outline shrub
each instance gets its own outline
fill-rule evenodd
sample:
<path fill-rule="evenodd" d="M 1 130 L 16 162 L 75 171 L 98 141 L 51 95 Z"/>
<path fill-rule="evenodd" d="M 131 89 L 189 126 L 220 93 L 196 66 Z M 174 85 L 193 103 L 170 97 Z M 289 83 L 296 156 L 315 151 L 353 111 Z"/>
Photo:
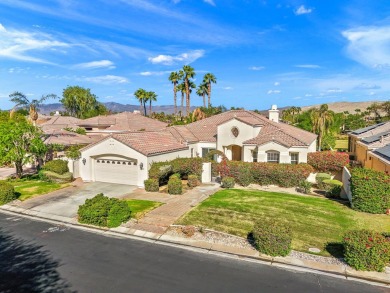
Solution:
<path fill-rule="evenodd" d="M 325 188 L 326 194 L 326 195 L 333 198 L 339 198 L 343 184 L 341 181 L 337 180 L 326 179 L 322 182 Z"/>
<path fill-rule="evenodd" d="M 17 197 L 17 196 L 14 190 L 14 186 L 13 185 L 9 183 L 4 181 L 0 181 L 0 205 L 2 205 L 12 201 L 16 199 Z"/>
<path fill-rule="evenodd" d="M 197 176 L 195 175 L 188 175 L 188 180 L 187 185 L 192 188 L 192 187 L 196 187 L 196 186 L 200 185 L 200 182 Z"/>
<path fill-rule="evenodd" d="M 171 194 L 177 195 L 178 194 L 182 194 L 182 181 L 180 179 L 174 178 L 170 178 L 168 182 L 168 193 Z"/>
<path fill-rule="evenodd" d="M 181 179 L 181 175 L 179 173 L 175 173 L 173 174 L 168 178 L 170 179 L 174 178 L 182 180 Z"/>
<path fill-rule="evenodd" d="M 196 232 L 196 228 L 193 226 L 185 226 L 181 228 L 182 233 L 186 236 L 188 237 L 192 237 L 195 233 Z"/>
<path fill-rule="evenodd" d="M 226 188 L 228 189 L 230 188 L 234 188 L 235 182 L 235 181 L 233 177 L 224 177 L 223 179 L 222 177 L 222 182 L 221 186 L 222 188 Z"/>
<path fill-rule="evenodd" d="M 304 180 L 300 182 L 299 181 L 298 187 L 298 191 L 305 194 L 309 194 L 311 190 L 312 186 L 312 183 L 305 180 Z"/>
<path fill-rule="evenodd" d="M 255 245 L 258 251 L 265 254 L 272 256 L 284 256 L 288 255 L 291 250 L 292 236 L 292 232 L 291 228 L 288 223 L 280 222 L 274 219 L 265 219 L 257 222 L 254 227 L 252 233 Z"/>
<path fill-rule="evenodd" d="M 109 199 L 111 203 L 111 207 L 108 214 L 107 222 L 107 226 L 111 228 L 113 227 L 117 227 L 121 225 L 121 223 L 126 222 L 130 219 L 131 215 L 131 212 L 128 206 L 126 201 L 122 201 L 118 199 L 114 198 Z"/>
<path fill-rule="evenodd" d="M 390 241 L 380 233 L 367 230 L 356 230 L 347 232 L 343 238 L 344 252 L 345 261 L 357 270 L 380 271 L 378 272 L 384 271 L 385 266 L 390 262 Z"/>
<path fill-rule="evenodd" d="M 390 206 L 390 176 L 382 172 L 375 171 L 370 169 L 356 168 L 351 171 L 351 176 L 352 208 L 364 212 L 380 214 L 386 213 L 386 211 Z"/>
<path fill-rule="evenodd" d="M 329 151 L 322 152 L 316 152 L 308 154 L 308 164 L 314 167 L 317 171 L 322 172 L 338 172 L 342 171 L 343 167 L 349 165 L 349 157 L 348 153 Z"/>
<path fill-rule="evenodd" d="M 39 178 L 42 180 L 50 182 L 63 183 L 65 183 L 72 182 L 73 178 L 73 174 L 69 172 L 67 172 L 63 174 L 62 175 L 54 172 L 42 170 L 39 173 Z"/>
<path fill-rule="evenodd" d="M 158 192 L 159 190 L 159 183 L 157 179 L 148 179 L 144 181 L 145 189 L 146 191 L 151 192 Z"/>
<path fill-rule="evenodd" d="M 324 189 L 324 185 L 321 183 L 325 180 L 331 179 L 331 175 L 327 173 L 318 173 L 316 176 L 316 182 L 318 186 L 319 189 Z"/>
<path fill-rule="evenodd" d="M 115 198 L 109 198 L 100 193 L 94 197 L 86 200 L 84 204 L 79 206 L 78 213 L 78 220 L 82 223 L 105 227 L 117 227 L 123 222 L 127 221 L 131 217 L 131 212 L 125 201 L 121 201 Z"/>
<path fill-rule="evenodd" d="M 305 180 L 314 169 L 308 164 L 296 164 L 298 165 L 284 164 L 258 163 L 226 161 L 227 160 L 220 162 L 219 168 L 222 178 L 227 177 L 233 177 L 237 183 L 248 185 L 248 183 L 255 183 L 261 185 L 268 185 L 272 184 L 284 187 L 296 187 L 301 181 Z"/>
<path fill-rule="evenodd" d="M 61 175 L 65 173 L 69 172 L 68 166 L 68 162 L 63 160 L 51 160 L 53 161 L 49 161 L 43 166 L 43 170 L 50 171 Z"/>

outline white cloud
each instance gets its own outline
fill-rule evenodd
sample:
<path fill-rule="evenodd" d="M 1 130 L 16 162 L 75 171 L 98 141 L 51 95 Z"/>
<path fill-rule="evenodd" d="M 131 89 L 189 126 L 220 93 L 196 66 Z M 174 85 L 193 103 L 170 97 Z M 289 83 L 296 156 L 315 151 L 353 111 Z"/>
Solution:
<path fill-rule="evenodd" d="M 248 70 L 261 71 L 259 70 L 263 70 L 266 68 L 263 66 L 253 66 L 248 68 L 250 69 Z"/>
<path fill-rule="evenodd" d="M 216 5 L 214 1 L 215 0 L 203 0 L 204 2 L 213 6 L 217 6 Z"/>
<path fill-rule="evenodd" d="M 229 86 L 225 87 L 222 88 L 225 90 L 232 90 L 233 88 Z"/>
<path fill-rule="evenodd" d="M 114 69 L 115 67 L 114 63 L 112 61 L 108 60 L 102 60 L 98 61 L 94 61 L 85 63 L 81 63 L 74 66 L 72 67 L 79 69 L 92 69 L 103 68 Z"/>
<path fill-rule="evenodd" d="M 384 26 L 380 27 L 376 26 L 366 26 L 344 31 L 341 34 L 348 40 L 347 55 L 352 59 L 368 67 L 371 67 L 379 69 L 390 67 L 390 26 Z"/>
<path fill-rule="evenodd" d="M 295 100 L 303 99 L 301 98 L 303 97 L 298 96 L 293 98 Z"/>
<path fill-rule="evenodd" d="M 372 96 L 377 94 L 374 92 L 370 92 L 369 95 Z"/>
<path fill-rule="evenodd" d="M 8 30 L 0 23 L 0 57 L 30 62 L 45 63 L 51 64 L 52 63 L 36 55 L 40 53 L 46 53 L 49 51 L 54 51 L 58 48 L 63 48 L 70 47 L 70 44 L 56 40 L 50 35 L 42 33 L 21 31 L 17 30 Z"/>
<path fill-rule="evenodd" d="M 83 80 L 89 82 L 105 84 L 121 84 L 128 83 L 129 81 L 127 78 L 119 76 L 111 75 L 107 75 L 103 76 L 87 77 L 80 78 Z"/>
<path fill-rule="evenodd" d="M 275 81 L 274 86 L 279 86 L 280 84 L 280 82 L 276 82 Z"/>
<path fill-rule="evenodd" d="M 282 92 L 279 90 L 270 90 L 266 93 L 269 94 L 278 94 Z"/>
<path fill-rule="evenodd" d="M 327 90 L 327 93 L 337 93 L 344 92 L 339 88 L 331 88 Z"/>
<path fill-rule="evenodd" d="M 312 94 L 305 94 L 305 97 L 312 97 Z"/>
<path fill-rule="evenodd" d="M 310 14 L 313 10 L 311 8 L 307 8 L 303 5 L 300 6 L 293 12 L 297 15 Z"/>
<path fill-rule="evenodd" d="M 146 71 L 138 73 L 142 76 L 159 76 L 170 73 L 172 71 Z"/>
<path fill-rule="evenodd" d="M 169 55 L 160 55 L 153 57 L 149 57 L 148 59 L 151 63 L 155 64 L 170 65 L 174 64 L 179 63 L 189 64 L 200 58 L 204 56 L 205 52 L 204 50 L 193 50 L 186 53 L 183 53 L 175 56 Z"/>
<path fill-rule="evenodd" d="M 314 69 L 318 69 L 322 67 L 321 66 L 314 64 L 301 64 L 299 65 L 295 65 L 295 67 L 302 68 Z"/>
<path fill-rule="evenodd" d="M 357 89 L 372 89 L 370 90 L 376 89 L 380 89 L 381 87 L 381 86 L 374 84 L 362 83 L 355 87 Z"/>

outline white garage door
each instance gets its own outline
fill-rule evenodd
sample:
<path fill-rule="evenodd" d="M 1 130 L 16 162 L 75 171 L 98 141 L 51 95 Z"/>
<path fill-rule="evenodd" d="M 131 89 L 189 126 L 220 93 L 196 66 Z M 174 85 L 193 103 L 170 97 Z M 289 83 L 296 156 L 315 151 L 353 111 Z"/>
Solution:
<path fill-rule="evenodd" d="M 132 185 L 137 185 L 138 181 L 138 167 L 136 162 L 128 160 L 120 159 L 106 159 L 98 158 L 100 159 L 95 159 L 94 166 L 95 181 L 104 182 L 123 184 Z"/>

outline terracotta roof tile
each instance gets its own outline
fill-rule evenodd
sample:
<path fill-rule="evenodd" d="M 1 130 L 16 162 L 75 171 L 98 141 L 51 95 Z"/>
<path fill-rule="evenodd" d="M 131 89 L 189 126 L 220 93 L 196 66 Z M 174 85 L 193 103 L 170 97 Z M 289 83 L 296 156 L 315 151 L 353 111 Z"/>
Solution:
<path fill-rule="evenodd" d="M 100 136 L 94 136 L 82 135 L 64 130 L 50 130 L 52 131 L 47 131 L 45 132 L 45 136 L 44 143 L 47 144 L 59 144 L 67 146 L 72 145 L 81 145 L 86 144 L 84 145 L 90 144 L 95 142 L 101 138 Z"/>

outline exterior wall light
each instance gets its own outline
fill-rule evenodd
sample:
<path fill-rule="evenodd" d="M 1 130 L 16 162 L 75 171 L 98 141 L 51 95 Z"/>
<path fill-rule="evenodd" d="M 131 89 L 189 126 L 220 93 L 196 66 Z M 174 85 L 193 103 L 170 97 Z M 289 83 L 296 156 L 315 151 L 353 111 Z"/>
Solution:
<path fill-rule="evenodd" d="M 141 162 L 139 166 L 140 166 L 140 170 L 143 170 L 143 163 Z"/>
<path fill-rule="evenodd" d="M 86 159 L 84 157 L 82 160 L 83 165 L 87 164 L 86 163 Z"/>

